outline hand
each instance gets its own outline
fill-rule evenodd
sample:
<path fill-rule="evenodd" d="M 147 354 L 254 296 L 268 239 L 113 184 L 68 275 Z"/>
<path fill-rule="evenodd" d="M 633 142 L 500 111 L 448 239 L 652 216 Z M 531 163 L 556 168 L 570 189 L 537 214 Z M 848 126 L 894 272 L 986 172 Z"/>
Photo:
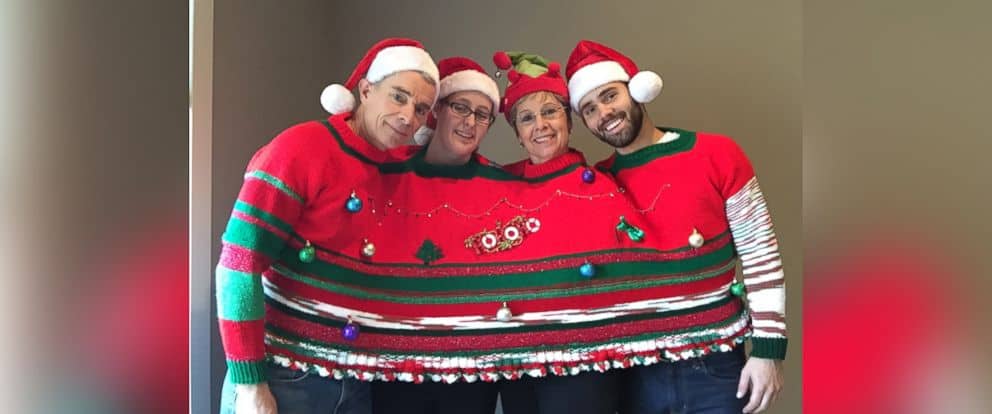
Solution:
<path fill-rule="evenodd" d="M 750 390 L 750 400 L 744 408 L 742 413 L 759 413 L 767 409 L 771 403 L 776 400 L 784 384 L 784 380 L 782 368 L 782 361 L 778 360 L 750 357 L 744 366 L 738 387 L 737 398 L 742 398 Z"/>
<path fill-rule="evenodd" d="M 267 383 L 264 382 L 256 384 L 236 384 L 235 414 L 277 414 L 277 407 L 275 399 L 271 392 Z"/>

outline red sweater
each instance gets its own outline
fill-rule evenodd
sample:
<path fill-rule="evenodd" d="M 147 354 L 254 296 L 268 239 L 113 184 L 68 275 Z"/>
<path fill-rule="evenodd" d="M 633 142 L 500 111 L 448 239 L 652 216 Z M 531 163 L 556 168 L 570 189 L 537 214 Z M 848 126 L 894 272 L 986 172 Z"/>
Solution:
<path fill-rule="evenodd" d="M 724 243 L 729 232 L 736 255 L 740 256 L 754 332 L 752 356 L 779 359 L 784 358 L 786 346 L 784 277 L 776 239 L 765 200 L 750 162 L 738 145 L 728 137 L 718 135 L 667 128 L 662 131 L 678 134 L 678 138 L 669 142 L 655 144 L 626 155 L 616 154 L 597 164 L 597 169 L 613 174 L 638 208 L 647 208 L 656 204 L 656 210 L 646 212 L 644 218 L 658 237 L 659 248 L 701 250 L 713 243 Z M 695 229 L 705 242 L 701 249 L 693 249 L 688 242 Z M 668 187 L 660 199 L 655 199 L 655 189 L 660 185 Z"/>
<path fill-rule="evenodd" d="M 727 234 L 698 249 L 658 249 L 661 232 L 647 228 L 641 211 L 634 209 L 608 176 L 596 173 L 590 183 L 582 155 L 574 151 L 545 165 L 524 167 L 521 178 L 498 168 L 479 156 L 459 168 L 430 166 L 413 150 L 377 151 L 347 129 L 344 116 L 334 116 L 324 125 L 314 122 L 291 128 L 260 151 L 252 161 L 225 237 L 218 277 L 219 310 L 225 349 L 235 382 L 261 381 L 259 366 L 263 359 L 335 377 L 353 376 L 365 380 L 466 381 L 576 373 L 689 357 L 737 345 L 748 335 L 747 314 L 739 301 L 725 293 L 736 261 Z M 307 242 L 316 249 L 313 260 L 300 258 Z M 661 184 L 650 191 L 660 201 L 670 189 Z M 362 208 L 344 209 L 353 191 Z M 359 327 L 358 337 L 344 334 L 345 328 Z"/>

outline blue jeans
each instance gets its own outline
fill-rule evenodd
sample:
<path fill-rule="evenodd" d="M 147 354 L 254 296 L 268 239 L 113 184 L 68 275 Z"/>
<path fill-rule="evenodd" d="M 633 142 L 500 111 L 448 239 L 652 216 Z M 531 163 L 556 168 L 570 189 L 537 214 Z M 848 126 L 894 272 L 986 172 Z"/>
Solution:
<path fill-rule="evenodd" d="M 719 352 L 696 358 L 674 362 L 663 362 L 644 367 L 634 367 L 624 372 L 625 394 L 621 399 L 623 405 L 621 414 L 737 414 L 741 413 L 749 398 L 746 394 L 741 400 L 736 398 L 737 389 L 746 357 L 742 345 L 730 352 Z"/>
<path fill-rule="evenodd" d="M 377 381 L 372 384 L 373 414 L 491 414 L 495 412 L 498 388 L 496 383 L 477 381 L 473 383 L 457 382 L 452 384 L 429 382 L 418 384 L 402 382 L 385 382 Z"/>
<path fill-rule="evenodd" d="M 330 377 L 322 377 L 316 374 L 289 369 L 273 364 L 267 364 L 266 372 L 268 385 L 276 401 L 278 414 L 371 414 L 371 395 L 369 383 L 352 379 L 336 380 Z M 234 414 L 236 391 L 228 376 L 224 382 L 221 400 L 220 414 Z"/>
<path fill-rule="evenodd" d="M 615 370 L 611 370 L 604 373 L 594 372 L 585 372 L 577 375 L 561 376 L 551 375 L 541 378 L 527 378 L 516 381 L 522 381 L 520 385 L 530 383 L 533 388 L 533 394 L 529 396 L 518 388 L 516 396 L 519 401 L 515 401 L 520 412 L 528 413 L 535 408 L 537 413 L 544 414 L 613 414 L 617 412 L 619 402 L 618 397 L 620 390 L 620 373 Z M 506 414 L 515 414 L 507 409 Z M 537 401 L 527 401 L 532 398 Z M 510 406 L 505 408 L 515 408 Z"/>

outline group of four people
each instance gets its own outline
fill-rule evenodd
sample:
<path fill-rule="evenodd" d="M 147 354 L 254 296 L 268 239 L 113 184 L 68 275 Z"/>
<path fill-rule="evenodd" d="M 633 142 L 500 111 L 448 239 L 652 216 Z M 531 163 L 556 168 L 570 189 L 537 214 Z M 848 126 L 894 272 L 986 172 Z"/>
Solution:
<path fill-rule="evenodd" d="M 331 118 L 291 126 L 253 156 L 226 230 L 217 271 L 218 316 L 228 367 L 222 406 L 226 413 L 285 413 L 493 413 L 499 394 L 504 413 L 719 413 L 763 411 L 780 392 L 786 343 L 783 270 L 767 207 L 748 159 L 733 141 L 720 135 L 654 126 L 643 106 L 661 92 L 661 79 L 612 48 L 583 39 L 572 51 L 562 77 L 559 64 L 526 52 L 496 52 L 493 63 L 507 74 L 504 92 L 477 62 L 459 56 L 436 63 L 417 40 L 386 38 L 371 48 L 345 84 L 327 87 L 320 99 Z M 528 158 L 500 167 L 476 152 L 499 112 L 505 116 Z M 569 143 L 574 113 L 596 137 L 617 151 L 593 167 Z M 753 351 L 746 359 L 743 344 L 750 337 Z"/>

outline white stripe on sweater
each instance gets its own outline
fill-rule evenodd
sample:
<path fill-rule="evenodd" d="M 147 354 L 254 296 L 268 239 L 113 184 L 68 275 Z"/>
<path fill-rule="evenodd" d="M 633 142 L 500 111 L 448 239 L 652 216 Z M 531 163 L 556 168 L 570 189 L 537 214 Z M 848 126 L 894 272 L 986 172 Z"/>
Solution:
<path fill-rule="evenodd" d="M 735 194 L 726 201 L 726 212 L 736 248 L 741 260 L 745 285 L 751 286 L 779 281 L 778 285 L 747 293 L 749 305 L 752 312 L 776 312 L 784 319 L 785 302 L 784 281 L 784 273 L 782 269 L 771 271 L 781 266 L 777 242 L 766 203 L 756 177 L 752 178 Z M 761 326 L 785 329 L 785 324 L 753 316 L 753 322 L 757 332 Z M 763 331 L 761 336 L 782 336 Z"/>

